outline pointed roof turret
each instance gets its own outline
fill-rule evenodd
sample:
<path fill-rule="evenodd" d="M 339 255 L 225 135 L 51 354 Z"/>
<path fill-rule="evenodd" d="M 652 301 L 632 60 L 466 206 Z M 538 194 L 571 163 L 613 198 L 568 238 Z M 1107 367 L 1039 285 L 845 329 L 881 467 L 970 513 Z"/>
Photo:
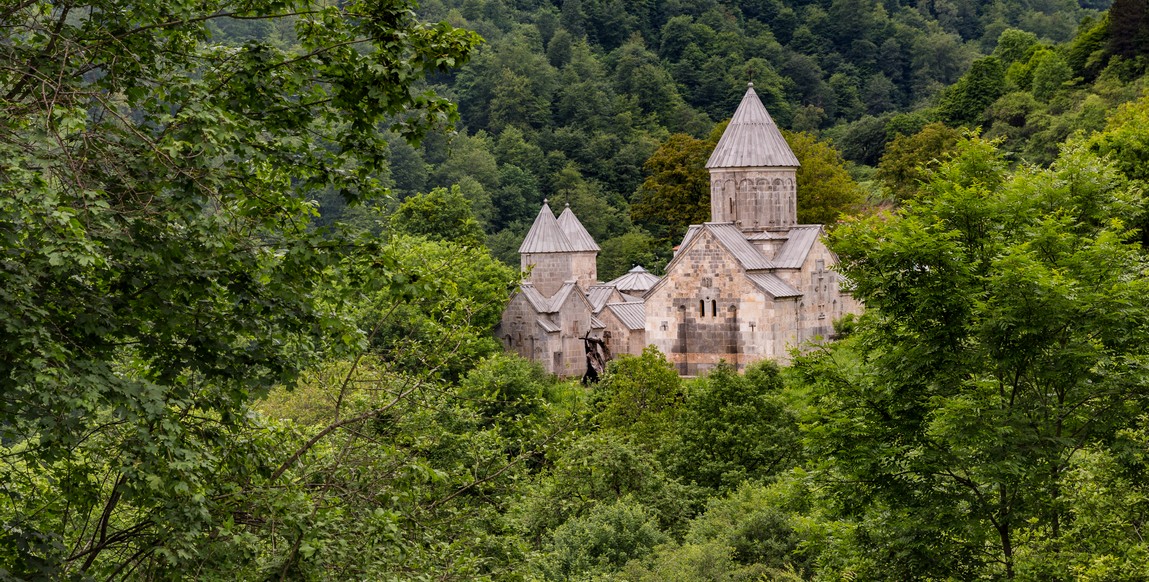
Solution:
<path fill-rule="evenodd" d="M 521 254 L 534 253 L 571 252 L 575 251 L 567 238 L 550 208 L 547 199 L 544 203 L 518 251 Z"/>
<path fill-rule="evenodd" d="M 605 284 L 618 288 L 621 292 L 641 294 L 648 290 L 660 281 L 659 277 L 649 272 L 640 266 L 636 266 L 627 273 Z"/>
<path fill-rule="evenodd" d="M 568 203 L 563 211 L 558 218 L 557 221 L 560 227 L 574 251 L 579 252 L 591 251 L 596 252 L 600 251 L 600 247 L 595 242 L 593 238 L 583 226 L 574 214 Z"/>
<path fill-rule="evenodd" d="M 750 83 L 742 100 L 707 163 L 705 168 L 758 167 L 798 167 L 800 164 L 780 132 L 777 126 L 761 102 Z"/>

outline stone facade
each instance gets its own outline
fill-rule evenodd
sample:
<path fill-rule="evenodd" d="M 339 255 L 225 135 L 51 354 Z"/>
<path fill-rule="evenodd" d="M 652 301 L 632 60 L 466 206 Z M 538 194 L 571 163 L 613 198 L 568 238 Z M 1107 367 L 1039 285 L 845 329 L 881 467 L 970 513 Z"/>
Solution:
<path fill-rule="evenodd" d="M 524 283 L 520 292 L 515 294 L 507 306 L 497 333 L 506 348 L 517 353 L 522 357 L 539 361 L 551 373 L 562 376 L 577 376 L 585 372 L 585 363 L 582 336 L 588 332 L 594 337 L 601 337 L 603 327 L 593 318 L 588 300 L 576 283 L 571 281 L 551 297 L 545 298 L 529 283 Z"/>
<path fill-rule="evenodd" d="M 798 269 L 748 269 L 710 229 L 703 227 L 676 255 L 667 268 L 667 276 L 644 296 L 647 320 L 646 339 L 665 353 L 682 375 L 696 375 L 724 360 L 740 368 L 764 358 L 786 363 L 791 349 L 806 342 L 833 337 L 833 321 L 848 313 L 860 313 L 860 306 L 842 289 L 840 276 L 828 269 L 835 263 L 835 257 L 818 237 L 810 245 Z M 776 255 L 763 253 L 768 258 Z"/>
<path fill-rule="evenodd" d="M 725 359 L 740 370 L 764 357 L 786 363 L 792 350 L 808 342 L 833 338 L 833 321 L 849 313 L 861 313 L 862 307 L 843 287 L 843 279 L 832 269 L 838 258 L 824 245 L 821 225 L 797 225 L 797 168 L 799 163 L 750 86 L 710 159 L 712 222 L 691 226 L 661 279 L 638 267 L 619 279 L 599 285 L 596 264 L 598 247 L 568 207 L 557 220 L 546 202 L 519 250 L 527 280 L 512 298 L 496 333 L 509 349 L 543 364 L 548 371 L 563 376 L 580 375 L 586 371 L 583 337 L 602 338 L 613 354 L 639 354 L 649 344 L 660 349 L 684 376 L 699 375 Z"/>
<path fill-rule="evenodd" d="M 732 222 L 748 232 L 761 231 L 770 228 L 788 227 L 796 225 L 796 187 L 795 168 L 741 168 L 733 170 L 711 171 L 711 216 L 713 222 Z"/>

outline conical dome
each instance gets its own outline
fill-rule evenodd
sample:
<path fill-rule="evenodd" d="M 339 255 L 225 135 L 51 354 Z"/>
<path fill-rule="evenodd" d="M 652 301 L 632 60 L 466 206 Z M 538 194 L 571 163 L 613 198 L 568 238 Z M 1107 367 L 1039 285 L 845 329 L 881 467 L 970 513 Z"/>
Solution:
<path fill-rule="evenodd" d="M 627 293 L 642 294 L 648 290 L 660 281 L 659 277 L 649 272 L 640 266 L 636 266 L 626 274 L 607 283 L 607 285 L 616 287 L 620 292 Z"/>
<path fill-rule="evenodd" d="M 571 252 L 575 251 L 567 238 L 546 201 L 542 207 L 519 249 L 519 254 L 536 253 Z"/>
<path fill-rule="evenodd" d="M 571 245 L 573 250 L 579 252 L 592 251 L 597 252 L 601 250 L 592 237 L 577 218 L 568 204 L 558 218 L 558 224 Z"/>
<path fill-rule="evenodd" d="M 705 168 L 770 167 L 798 167 L 800 164 L 755 92 L 752 82 L 707 163 Z"/>

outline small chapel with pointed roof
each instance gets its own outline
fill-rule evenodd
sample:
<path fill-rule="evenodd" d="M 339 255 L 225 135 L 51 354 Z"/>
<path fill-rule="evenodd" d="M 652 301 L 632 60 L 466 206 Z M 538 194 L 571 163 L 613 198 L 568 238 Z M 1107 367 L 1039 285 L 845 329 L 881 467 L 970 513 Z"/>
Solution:
<path fill-rule="evenodd" d="M 683 375 L 699 375 L 724 360 L 740 369 L 760 359 L 789 360 L 790 350 L 814 339 L 833 337 L 833 321 L 848 313 L 860 313 L 863 307 L 843 288 L 841 276 L 832 269 L 838 258 L 824 245 L 822 225 L 797 225 L 797 159 L 750 84 L 737 110 L 707 163 L 711 187 L 711 221 L 690 227 L 660 278 L 639 267 L 608 283 L 597 282 L 597 254 L 600 249 L 568 205 L 557 219 L 546 201 L 519 249 L 525 281 L 511 300 L 496 332 L 508 350 L 542 363 L 548 371 L 565 377 L 585 373 L 584 337 L 602 339 L 609 352 L 638 354 L 649 344 L 661 350 Z"/>

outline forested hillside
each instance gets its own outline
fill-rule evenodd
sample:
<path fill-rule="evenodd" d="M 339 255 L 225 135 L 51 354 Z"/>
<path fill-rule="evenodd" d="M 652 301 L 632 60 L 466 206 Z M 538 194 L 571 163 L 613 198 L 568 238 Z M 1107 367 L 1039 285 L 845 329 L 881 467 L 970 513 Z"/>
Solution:
<path fill-rule="evenodd" d="M 1149 174 L 1149 3 L 895 1 L 457 0 L 249 1 L 51 2 L 31 0 L 0 7 L 0 546 L 0 579 L 407 580 L 1142 580 L 1149 577 L 1143 527 L 1149 513 L 1149 271 L 1145 190 Z M 800 220 L 831 224 L 830 241 L 867 314 L 836 323 L 839 342 L 807 347 L 785 368 L 763 361 L 740 375 L 725 365 L 700 378 L 681 378 L 657 349 L 611 362 L 602 381 L 590 387 L 548 376 L 535 364 L 504 353 L 490 332 L 518 280 L 514 250 L 543 199 L 570 204 L 603 247 L 598 273 L 605 279 L 638 263 L 657 270 L 686 226 L 708 216 L 705 159 L 751 79 L 800 160 Z"/>
<path fill-rule="evenodd" d="M 643 209 L 643 200 L 663 192 L 643 183 L 659 170 L 651 156 L 698 168 L 706 147 L 698 146 L 693 158 L 681 151 L 686 135 L 703 140 L 732 112 L 749 80 L 781 127 L 833 143 L 876 204 L 889 197 L 865 168 L 877 166 L 888 142 L 899 136 L 912 136 L 933 121 L 982 126 L 990 135 L 1015 134 L 1022 124 L 1032 145 L 1010 143 L 1007 147 L 1032 150 L 1032 160 L 1049 163 L 1060 141 L 1079 125 L 1094 130 L 1104 117 L 1095 112 L 1132 97 L 1136 90 L 1117 95 L 1107 88 L 1050 101 L 1062 82 L 1079 75 L 1091 83 L 1107 63 L 1093 62 L 1087 75 L 1083 54 L 1073 68 L 1042 74 L 1037 96 L 1028 100 L 1017 93 L 1030 93 L 1034 68 L 1045 55 L 1072 52 L 1068 47 L 1052 49 L 1074 39 L 1080 25 L 1091 30 L 1106 6 L 1061 2 L 789 2 L 760 0 L 740 2 L 618 2 L 604 1 L 534 2 L 490 1 L 429 1 L 420 6 L 420 15 L 478 31 L 486 40 L 473 61 L 453 73 L 431 77 L 432 86 L 459 102 L 461 121 L 457 135 L 433 135 L 416 149 L 392 139 L 390 182 L 399 197 L 457 184 L 469 200 L 495 255 L 513 266 L 517 247 L 543 198 L 572 205 L 603 249 L 602 277 L 609 280 L 638 263 L 658 271 L 689 222 L 706 218 L 705 200 L 676 221 Z M 861 190 L 820 205 L 813 181 L 805 181 L 811 199 L 802 209 L 825 208 L 801 217 L 806 222 L 834 222 L 839 212 L 855 212 L 863 201 Z M 994 85 L 942 94 L 942 89 L 959 82 L 976 61 L 975 73 L 988 61 L 1001 69 Z M 709 193 L 694 183 L 688 195 L 696 199 Z M 1009 83 L 1004 82 L 1007 67 L 1020 60 Z M 997 47 L 1002 34 L 1017 46 Z M 325 207 L 327 216 L 338 216 L 338 208 Z"/>

